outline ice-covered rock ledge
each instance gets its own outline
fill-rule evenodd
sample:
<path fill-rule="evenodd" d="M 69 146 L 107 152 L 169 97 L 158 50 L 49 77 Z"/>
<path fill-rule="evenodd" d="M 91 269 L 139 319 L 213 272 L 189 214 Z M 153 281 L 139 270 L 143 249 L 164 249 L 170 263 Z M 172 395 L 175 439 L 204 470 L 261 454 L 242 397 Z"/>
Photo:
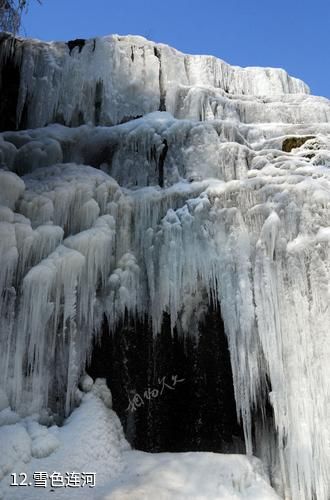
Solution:
<path fill-rule="evenodd" d="M 45 452 L 42 446 L 34 452 L 19 420 L 56 412 L 68 416 L 76 405 L 77 387 L 91 353 L 93 337 L 99 334 L 104 317 L 113 330 L 126 314 L 140 318 L 148 316 L 155 335 L 161 329 L 164 313 L 169 314 L 171 326 L 184 335 L 194 335 L 202 312 L 211 300 L 219 301 L 229 345 L 237 411 L 243 424 L 248 454 L 257 453 L 267 465 L 282 497 L 293 500 L 328 500 L 330 465 L 329 307 L 330 259 L 330 107 L 329 100 L 308 95 L 306 85 L 280 70 L 236 68 L 207 56 L 186 56 L 166 46 L 153 43 L 139 37 L 112 37 L 66 44 L 12 39 L 3 35 L 0 48 L 1 73 L 0 204 L 0 385 L 5 394 L 0 401 L 6 437 L 18 432 L 26 446 L 14 460 Z M 164 457 L 157 463 L 173 478 L 171 458 Z M 70 418 L 72 423 L 92 401 L 89 395 Z M 143 471 L 149 478 L 154 465 L 147 456 Z M 179 486 L 191 456 L 185 456 Z M 94 425 L 108 418 L 101 409 Z M 251 463 L 245 458 L 243 469 L 251 472 Z M 203 456 L 200 464 L 218 459 Z M 51 440 L 54 454 L 57 442 L 55 434 Z"/>
<path fill-rule="evenodd" d="M 37 40 L 13 39 L 6 33 L 0 39 L 0 58 L 2 69 L 0 92 L 2 96 L 1 112 L 0 129 L 38 127 L 55 122 L 76 126 L 85 123 L 105 125 L 117 124 L 153 111 L 168 111 L 174 114 L 179 113 L 186 98 L 196 100 L 196 93 L 203 93 L 202 88 L 208 88 L 215 100 L 223 101 L 223 96 L 236 95 L 270 96 L 280 94 L 308 93 L 309 89 L 302 81 L 291 77 L 282 69 L 246 68 L 231 66 L 215 57 L 186 55 L 166 45 L 156 44 L 138 36 L 121 36 L 115 35 L 96 39 L 46 43 Z"/>

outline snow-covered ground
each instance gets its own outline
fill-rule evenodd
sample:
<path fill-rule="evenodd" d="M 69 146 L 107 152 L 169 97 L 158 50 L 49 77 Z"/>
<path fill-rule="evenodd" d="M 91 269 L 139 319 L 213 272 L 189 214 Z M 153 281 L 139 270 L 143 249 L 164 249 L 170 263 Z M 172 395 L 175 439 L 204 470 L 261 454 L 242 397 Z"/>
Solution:
<path fill-rule="evenodd" d="M 170 453 L 152 454 L 131 450 L 124 438 L 122 429 L 117 416 L 111 409 L 111 394 L 102 380 L 98 379 L 89 392 L 83 395 L 80 406 L 75 410 L 62 427 L 52 426 L 48 428 L 39 424 L 31 417 L 14 423 L 15 419 L 12 414 L 12 423 L 0 428 L 1 455 L 0 461 L 0 500 L 72 499 L 83 500 L 236 500 L 275 500 L 279 498 L 271 488 L 259 460 L 240 455 L 223 455 L 212 453 Z M 63 484 L 78 484 L 77 487 L 60 486 L 49 477 L 55 472 L 66 478 L 66 473 L 78 472 L 78 483 L 65 480 Z M 23 472 L 27 473 L 27 486 L 10 486 L 13 481 L 12 473 L 17 473 L 18 482 L 22 480 L 18 475 Z M 80 475 L 82 473 L 95 473 L 95 486 L 83 485 Z M 48 480 L 38 483 L 33 480 L 33 472 L 47 472 Z"/>

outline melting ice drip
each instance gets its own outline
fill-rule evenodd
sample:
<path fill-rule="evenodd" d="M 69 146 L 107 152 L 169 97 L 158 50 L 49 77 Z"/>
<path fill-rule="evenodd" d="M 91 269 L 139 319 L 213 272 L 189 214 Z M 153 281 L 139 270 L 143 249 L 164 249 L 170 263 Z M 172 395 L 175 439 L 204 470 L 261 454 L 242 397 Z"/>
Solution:
<path fill-rule="evenodd" d="M 0 210 L 0 299 L 0 360 L 1 382 L 13 409 L 24 415 L 50 407 L 59 387 L 65 394 L 65 414 L 69 413 L 74 404 L 77 384 L 104 316 L 113 330 L 126 312 L 135 317 L 150 316 L 154 332 L 159 332 L 164 312 L 169 313 L 172 325 L 191 335 L 211 299 L 219 300 L 229 344 L 238 417 L 242 419 L 248 453 L 253 453 L 252 416 L 254 409 L 265 410 L 268 386 L 277 431 L 276 446 L 267 456 L 281 476 L 283 496 L 293 499 L 329 499 L 330 443 L 329 333 L 330 215 L 330 103 L 327 99 L 310 96 L 306 85 L 281 70 L 232 67 L 212 57 L 186 56 L 164 45 L 156 45 L 140 37 L 109 37 L 70 44 L 11 39 L 4 35 L 1 42 L 3 110 L 15 110 L 10 123 L 30 130 L 1 133 Z M 259 450 L 273 446 L 266 424 L 259 430 Z M 16 86 L 10 96 L 6 90 L 11 75 Z"/>

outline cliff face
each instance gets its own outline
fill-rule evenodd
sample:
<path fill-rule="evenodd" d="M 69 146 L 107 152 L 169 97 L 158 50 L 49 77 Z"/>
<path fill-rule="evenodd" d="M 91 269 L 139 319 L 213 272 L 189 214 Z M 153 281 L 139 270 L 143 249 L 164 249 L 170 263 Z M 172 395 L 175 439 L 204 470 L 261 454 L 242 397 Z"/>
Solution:
<path fill-rule="evenodd" d="M 329 374 L 330 182 L 330 101 L 309 95 L 305 83 L 288 76 L 283 70 L 234 67 L 208 56 L 189 56 L 139 37 L 113 37 L 65 43 L 46 43 L 30 40 L 14 40 L 5 35 L 1 38 L 1 112 L 0 161 L 1 343 L 0 358 L 1 383 L 12 408 L 23 415 L 50 409 L 68 415 L 75 404 L 77 385 L 88 364 L 90 372 L 110 378 L 128 377 L 122 387 L 128 392 L 154 382 L 162 373 L 154 367 L 154 351 L 164 367 L 166 358 L 180 355 L 201 393 L 212 406 L 209 390 L 220 399 L 217 412 L 223 411 L 223 437 L 241 432 L 227 423 L 233 414 L 231 402 L 224 406 L 223 401 L 234 397 L 248 453 L 257 452 L 271 467 L 286 498 L 327 500 L 329 496 Z M 128 339 L 124 346 L 113 339 L 108 351 L 113 364 L 101 370 L 95 340 L 107 332 Z M 158 411 L 137 418 L 133 426 L 149 426 L 151 436 L 161 418 Z M 205 337 L 216 328 L 219 334 L 213 355 L 207 351 Z M 125 420 L 119 381 L 112 387 Z M 141 362 L 137 371 L 131 349 L 136 349 Z M 212 422 L 216 416 L 191 406 Z M 213 388 L 205 380 L 212 373 L 217 383 Z M 133 335 L 134 328 L 146 320 L 147 326 Z M 116 358 L 126 365 L 113 372 Z M 131 384 L 135 374 L 139 377 L 139 386 Z M 208 370 L 216 360 L 222 367 Z M 181 339 L 174 348 L 170 337 Z M 192 373 L 204 380 L 197 384 Z M 141 353 L 136 341 L 141 337 Z M 188 352 L 194 342 L 198 347 Z"/>
<path fill-rule="evenodd" d="M 237 108 L 238 115 L 241 107 L 234 95 L 261 96 L 273 96 L 277 94 L 308 93 L 308 87 L 301 81 L 288 76 L 286 72 L 279 69 L 245 68 L 233 67 L 214 57 L 185 55 L 167 46 L 150 42 L 141 37 L 129 37 L 111 36 L 99 39 L 73 41 L 66 43 L 44 43 L 32 40 L 15 40 L 4 34 L 1 39 L 2 82 L 1 93 L 9 91 L 17 95 L 10 95 L 10 116 L 16 107 L 15 116 L 11 116 L 12 121 L 16 120 L 16 128 L 41 127 L 54 122 L 72 126 L 88 123 L 99 125 L 115 125 L 154 111 L 168 111 L 178 118 L 199 118 L 208 113 L 213 113 L 214 117 L 223 117 L 223 111 L 216 109 L 225 102 L 229 108 Z M 191 99 L 194 103 L 191 110 Z"/>

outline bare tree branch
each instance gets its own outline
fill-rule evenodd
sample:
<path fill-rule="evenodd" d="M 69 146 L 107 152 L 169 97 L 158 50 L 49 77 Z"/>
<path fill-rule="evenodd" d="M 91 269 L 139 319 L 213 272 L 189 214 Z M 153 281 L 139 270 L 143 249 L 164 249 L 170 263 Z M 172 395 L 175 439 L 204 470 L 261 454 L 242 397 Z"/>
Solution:
<path fill-rule="evenodd" d="M 27 9 L 29 4 L 29 0 L 0 0 L 0 30 L 10 32 L 16 34 L 20 28 L 22 16 L 23 12 Z M 41 0 L 36 0 L 40 3 L 41 3 Z"/>

